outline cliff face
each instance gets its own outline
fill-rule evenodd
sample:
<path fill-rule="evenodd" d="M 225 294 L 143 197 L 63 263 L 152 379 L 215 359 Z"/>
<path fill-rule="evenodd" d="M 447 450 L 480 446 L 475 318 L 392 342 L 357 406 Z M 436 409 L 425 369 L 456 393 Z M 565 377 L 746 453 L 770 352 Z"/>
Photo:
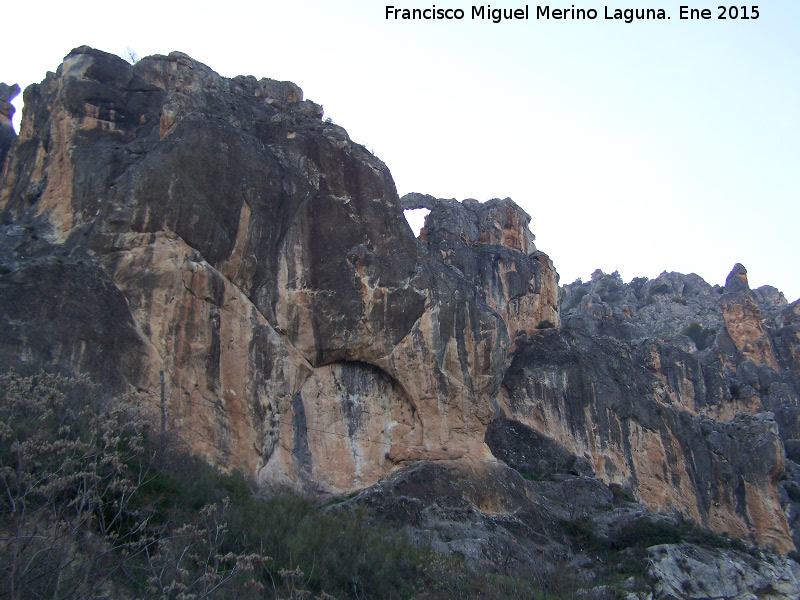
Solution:
<path fill-rule="evenodd" d="M 0 167 L 4 162 L 8 151 L 11 145 L 17 136 L 13 128 L 12 118 L 15 112 L 15 107 L 10 102 L 19 94 L 20 90 L 18 85 L 8 85 L 0 82 Z"/>
<path fill-rule="evenodd" d="M 699 417 L 691 403 L 692 391 L 703 392 L 704 379 L 690 358 L 649 340 L 632 347 L 604 338 L 593 338 L 578 331 L 555 330 L 543 333 L 520 347 L 505 377 L 499 403 L 504 414 L 493 429 L 489 445 L 497 455 L 505 453 L 508 423 L 515 424 L 514 436 L 536 440 L 544 436 L 558 445 L 565 458 L 559 464 L 540 464 L 543 454 L 534 442 L 516 446 L 505 462 L 525 472 L 571 470 L 596 476 L 608 484 L 630 491 L 643 504 L 654 511 L 678 512 L 717 531 L 746 539 L 752 532 L 757 539 L 785 552 L 793 548 L 788 527 L 781 511 L 777 482 L 784 470 L 784 451 L 773 416 L 740 414 L 727 423 Z"/>
<path fill-rule="evenodd" d="M 322 121 L 322 111 L 293 84 L 245 77 L 226 79 L 181 53 L 146 58 L 132 67 L 116 57 L 84 47 L 71 52 L 57 71 L 26 91 L 26 114 L 20 137 L 6 163 L 0 200 L 5 222 L 3 305 L 3 363 L 89 373 L 115 391 L 141 390 L 156 404 L 160 370 L 166 374 L 170 423 L 190 439 L 194 448 L 224 467 L 245 469 L 273 482 L 298 484 L 325 491 L 347 491 L 370 484 L 407 460 L 491 456 L 483 440 L 508 353 L 509 329 L 494 307 L 528 297 L 530 318 L 557 320 L 554 272 L 545 255 L 520 252 L 530 235 L 520 209 L 506 201 L 501 235 L 481 241 L 481 248 L 459 248 L 459 258 L 480 265 L 472 280 L 427 252 L 407 227 L 388 168 L 335 125 Z M 501 274 L 494 289 L 480 290 L 473 279 Z M 521 277 L 513 275 L 515 260 L 524 267 Z M 505 258 L 483 258 L 495 251 Z"/>
<path fill-rule="evenodd" d="M 681 434 L 672 434 L 677 439 L 697 436 L 690 431 L 699 427 L 701 436 L 677 451 L 694 466 L 691 484 L 682 476 L 680 485 L 669 486 L 668 466 L 663 476 L 645 475 L 651 480 L 647 487 L 667 496 L 682 495 L 690 500 L 682 504 L 698 511 L 701 519 L 717 531 L 730 531 L 740 536 L 749 526 L 761 531 L 759 538 L 791 535 L 794 544 L 800 543 L 799 507 L 796 492 L 799 454 L 793 452 L 787 457 L 782 447 L 796 449 L 800 430 L 800 372 L 796 358 L 798 345 L 796 312 L 799 301 L 789 304 L 779 291 L 768 286 L 751 291 L 744 266 L 736 264 L 723 286 L 712 287 L 695 274 L 662 273 L 656 280 L 636 279 L 624 285 L 618 275 L 596 272 L 589 283 L 577 282 L 565 287 L 561 316 L 567 326 L 632 352 L 633 363 L 622 371 L 628 376 L 638 369 L 653 381 L 635 395 L 637 403 L 649 397 L 668 411 L 679 411 Z M 568 447 L 583 448 L 583 444 L 566 435 Z M 719 497 L 722 489 L 737 490 L 733 495 Z M 642 501 L 653 506 L 649 492 L 641 495 Z M 772 483 L 755 484 L 753 474 L 760 470 L 759 480 Z M 664 461 L 668 465 L 687 463 L 686 459 Z M 752 507 L 744 512 L 736 508 L 746 502 Z M 638 485 L 642 485 L 642 476 L 635 474 Z M 741 433 L 746 428 L 754 437 Z"/>
<path fill-rule="evenodd" d="M 431 211 L 420 234 L 420 238 L 435 259 L 439 259 L 474 286 L 480 299 L 487 303 L 502 318 L 512 344 L 520 336 L 532 333 L 541 327 L 555 326 L 559 323 L 558 304 L 558 276 L 549 257 L 535 248 L 533 235 L 529 229 L 531 218 L 510 199 L 495 199 L 482 203 L 469 198 L 462 203 L 452 199 L 443 200 L 419 194 L 409 194 L 400 199 L 404 209 L 427 208 Z"/>
<path fill-rule="evenodd" d="M 166 378 L 168 426 L 210 461 L 226 469 L 241 469 L 265 483 L 327 493 L 358 491 L 390 477 L 397 486 L 432 460 L 442 477 L 509 478 L 509 498 L 453 492 L 483 515 L 533 500 L 534 490 L 494 461 L 499 458 L 519 472 L 577 477 L 636 499 L 653 511 L 677 512 L 717 530 L 787 551 L 794 548 L 779 480 L 785 469 L 784 441 L 800 438 L 796 391 L 800 361 L 797 306 L 787 306 L 777 290 L 750 290 L 737 266 L 722 294 L 695 276 L 664 275 L 664 281 L 623 283 L 600 273 L 595 281 L 560 288 L 551 259 L 536 249 L 528 215 L 509 199 L 456 202 L 413 193 L 399 199 L 387 167 L 334 124 L 292 83 L 246 77 L 226 79 L 181 53 L 146 58 L 134 65 L 84 46 L 71 52 L 57 71 L 25 91 L 24 123 L 5 160 L 0 191 L 0 363 L 4 369 L 87 373 L 110 393 L 133 393 L 155 411 L 159 403 L 160 373 Z M 418 240 L 403 218 L 403 209 L 420 207 L 431 209 Z M 653 312 L 676 294 L 685 299 L 672 314 Z M 714 301 L 717 313 L 693 310 Z M 697 319 L 691 337 L 679 333 Z"/>

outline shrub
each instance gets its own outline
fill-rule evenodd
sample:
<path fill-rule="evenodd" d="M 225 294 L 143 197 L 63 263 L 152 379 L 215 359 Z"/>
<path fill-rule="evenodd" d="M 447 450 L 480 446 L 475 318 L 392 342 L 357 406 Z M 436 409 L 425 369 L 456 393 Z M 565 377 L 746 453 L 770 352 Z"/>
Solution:
<path fill-rule="evenodd" d="M 164 597 L 200 598 L 239 580 L 267 558 L 256 552 L 237 552 L 225 547 L 227 502 L 207 504 L 198 514 L 186 515 L 176 511 L 156 520 L 156 500 L 145 493 L 155 476 L 154 452 L 146 442 L 147 421 L 128 406 L 110 402 L 100 403 L 87 379 L 66 379 L 44 374 L 32 378 L 0 375 L 0 481 L 4 492 L 0 501 L 0 535 L 5 539 L 0 554 L 2 596 L 79 598 L 108 593 L 109 589 L 127 588 L 138 595 Z"/>
<path fill-rule="evenodd" d="M 691 521 L 681 518 L 676 522 L 650 519 L 646 518 L 632 521 L 621 527 L 611 544 L 612 548 L 618 550 L 629 548 L 645 548 L 657 545 L 666 544 L 691 543 L 706 547 L 723 548 L 731 548 L 731 542 L 726 538 L 700 526 Z"/>
<path fill-rule="evenodd" d="M 105 582 L 118 564 L 115 555 L 125 547 L 134 553 L 141 549 L 142 526 L 148 520 L 131 501 L 141 483 L 148 475 L 148 464 L 134 460 L 142 451 L 141 422 L 121 409 L 112 408 L 101 414 L 82 397 L 91 390 L 87 380 L 69 380 L 49 375 L 27 378 L 5 375 L 0 378 L 0 469 L 3 491 L 0 507 L 0 530 L 5 541 L 2 560 L 4 576 L 0 584 L 11 598 L 20 593 L 35 595 L 90 595 Z"/>
<path fill-rule="evenodd" d="M 716 329 L 704 329 L 700 323 L 697 322 L 693 322 L 680 332 L 694 341 L 698 350 L 703 350 L 709 347 L 714 341 L 716 337 Z"/>
<path fill-rule="evenodd" d="M 644 286 L 649 280 L 647 277 L 637 277 L 632 279 L 630 285 L 638 299 Z"/>
<path fill-rule="evenodd" d="M 639 519 L 624 525 L 612 541 L 612 547 L 617 550 L 632 547 L 646 548 L 655 545 L 679 543 L 683 538 L 679 527 L 671 523 L 646 519 Z"/>
<path fill-rule="evenodd" d="M 659 283 L 650 287 L 649 292 L 650 295 L 665 295 L 670 292 L 670 288 L 669 284 L 665 283 Z"/>
<path fill-rule="evenodd" d="M 561 524 L 567 534 L 578 542 L 584 547 L 589 543 L 594 542 L 595 538 L 595 533 L 594 524 L 589 517 L 582 517 L 575 519 L 561 521 Z"/>
<path fill-rule="evenodd" d="M 565 310 L 567 311 L 571 310 L 575 308 L 580 304 L 581 300 L 588 292 L 585 288 L 581 287 L 576 289 L 573 293 L 569 303 Z"/>

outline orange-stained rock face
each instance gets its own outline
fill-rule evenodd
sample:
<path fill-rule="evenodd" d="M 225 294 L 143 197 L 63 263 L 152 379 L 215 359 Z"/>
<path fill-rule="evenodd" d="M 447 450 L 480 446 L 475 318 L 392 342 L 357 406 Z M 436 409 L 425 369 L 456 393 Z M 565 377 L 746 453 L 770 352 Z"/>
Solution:
<path fill-rule="evenodd" d="M 776 358 L 769 339 L 763 329 L 761 322 L 761 312 L 758 306 L 752 298 L 745 294 L 737 294 L 729 298 L 723 298 L 722 305 L 726 329 L 737 349 L 747 360 L 751 360 L 758 365 L 763 364 L 778 369 Z"/>
<path fill-rule="evenodd" d="M 769 338 L 762 327 L 762 315 L 754 294 L 750 289 L 747 277 L 747 271 L 741 264 L 737 264 L 728 276 L 721 302 L 726 330 L 737 351 L 741 353 L 745 360 L 751 360 L 757 365 L 767 365 L 777 370 L 779 369 L 774 351 Z M 722 362 L 729 362 L 731 358 L 721 355 Z"/>
<path fill-rule="evenodd" d="M 676 511 L 721 533 L 748 538 L 786 553 L 795 546 L 779 503 L 777 482 L 784 469 L 783 447 L 773 415 L 766 413 L 755 415 L 739 414 L 722 423 L 694 415 L 709 413 L 707 385 L 713 382 L 689 354 L 673 352 L 669 347 L 644 342 L 632 353 L 621 343 L 576 332 L 556 330 L 537 334 L 520 344 L 505 378 L 498 402 L 506 420 L 520 425 L 493 425 L 489 445 L 493 452 L 521 471 L 590 472 L 605 482 L 626 489 L 651 510 Z"/>
<path fill-rule="evenodd" d="M 531 219 L 528 215 L 512 202 L 507 199 L 488 206 L 481 218 L 477 243 L 499 245 L 527 254 L 535 251 L 534 239 L 528 227 Z"/>
<path fill-rule="evenodd" d="M 299 482 L 309 490 L 336 493 L 347 492 L 369 486 L 388 475 L 405 456 L 415 452 L 425 453 L 423 426 L 418 412 L 400 385 L 379 369 L 364 363 L 341 362 L 316 369 L 294 397 L 291 408 L 281 421 L 279 445 L 261 474 L 264 480 L 293 487 Z"/>
<path fill-rule="evenodd" d="M 166 373 L 169 424 L 194 450 L 223 467 L 344 492 L 370 484 L 406 460 L 491 457 L 482 436 L 493 415 L 492 400 L 499 385 L 510 341 L 504 319 L 483 299 L 481 290 L 420 250 L 404 220 L 388 169 L 370 153 L 351 142 L 342 128 L 321 122 L 321 111 L 294 84 L 243 77 L 230 81 L 181 53 L 145 58 L 132 67 L 115 57 L 86 47 L 73 50 L 58 71 L 28 91 L 30 108 L 3 183 L 0 208 L 20 222 L 33 219 L 44 233 L 36 242 L 46 248 L 79 248 L 113 288 L 113 302 L 124 304 L 126 335 L 136 337 L 136 344 L 104 351 L 114 368 L 115 387 L 141 389 L 149 403 L 158 405 L 159 372 Z M 341 380 L 328 371 L 335 365 L 359 365 L 379 377 L 360 387 L 365 403 L 379 400 L 384 376 L 414 416 L 406 423 L 392 404 L 362 423 L 368 436 L 386 435 L 390 445 L 377 452 L 371 441 L 345 459 L 342 445 L 303 431 L 312 461 L 308 473 L 295 459 L 293 436 L 284 427 L 308 413 L 307 425 L 337 417 L 327 398 Z M 27 356 L 46 364 L 55 360 L 66 369 L 99 373 L 107 366 L 87 367 L 85 323 L 65 323 L 63 348 L 55 359 L 17 335 L 8 356 Z M 498 234 L 527 243 L 531 232 L 514 228 L 528 219 L 510 200 L 499 213 Z M 545 283 L 551 319 L 557 320 L 553 277 Z M 530 311 L 538 311 L 536 293 L 529 291 Z M 76 305 L 91 307 L 88 299 L 75 298 Z M 82 341 L 70 339 L 70 327 Z"/>
<path fill-rule="evenodd" d="M 581 301 L 597 329 L 560 329 L 558 276 L 549 257 L 536 249 L 528 215 L 510 199 L 460 202 L 417 195 L 401 202 L 385 165 L 322 115 L 295 84 L 243 77 L 228 80 L 183 54 L 148 57 L 134 65 L 85 46 L 72 51 L 58 71 L 27 91 L 22 132 L 9 153 L 0 190 L 0 365 L 32 373 L 41 368 L 90 375 L 111 395 L 134 391 L 158 418 L 160 373 L 166 374 L 167 427 L 197 453 L 225 469 L 242 469 L 264 483 L 341 494 L 372 485 L 420 459 L 459 465 L 454 471 L 474 478 L 474 506 L 487 513 L 504 512 L 507 498 L 483 492 L 490 474 L 502 471 L 518 489 L 521 477 L 489 466 L 497 457 L 522 470 L 538 464 L 591 476 L 628 491 L 652 510 L 676 511 L 715 528 L 788 550 L 793 547 L 776 489 L 785 460 L 775 420 L 762 411 L 772 368 L 800 361 L 795 304 L 786 307 L 779 344 L 762 319 L 742 268 L 734 270 L 722 299 L 725 327 L 720 362 L 742 372 L 742 389 L 730 387 L 720 365 L 707 365 L 671 344 L 636 334 L 633 310 L 612 311 L 597 294 Z M 421 238 L 416 240 L 402 217 L 405 204 L 425 204 L 431 211 Z M 603 332 L 606 322 L 615 318 L 619 340 Z M 791 385 L 776 379 L 776 388 L 790 396 Z M 618 290 L 605 286 L 606 300 Z"/>
<path fill-rule="evenodd" d="M 150 359 L 137 385 L 150 391 L 145 396 L 152 406 L 159 402 L 159 370 L 166 373 L 168 428 L 175 431 L 199 453 L 225 468 L 235 468 L 255 473 L 271 453 L 279 434 L 278 422 L 310 371 L 302 357 L 287 344 L 241 291 L 175 234 L 160 232 L 156 234 L 130 234 L 116 237 L 114 245 L 104 257 L 105 266 L 126 298 L 137 326 L 148 343 Z"/>

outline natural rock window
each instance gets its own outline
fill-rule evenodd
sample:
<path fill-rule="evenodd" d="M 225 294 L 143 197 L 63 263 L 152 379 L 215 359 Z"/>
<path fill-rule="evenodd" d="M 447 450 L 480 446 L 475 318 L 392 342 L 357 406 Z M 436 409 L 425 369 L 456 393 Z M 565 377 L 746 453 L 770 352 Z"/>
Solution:
<path fill-rule="evenodd" d="M 421 208 L 417 209 L 409 209 L 404 211 L 404 215 L 416 237 L 419 237 L 421 230 L 425 223 L 425 219 L 430 212 L 430 210 L 426 208 Z"/>

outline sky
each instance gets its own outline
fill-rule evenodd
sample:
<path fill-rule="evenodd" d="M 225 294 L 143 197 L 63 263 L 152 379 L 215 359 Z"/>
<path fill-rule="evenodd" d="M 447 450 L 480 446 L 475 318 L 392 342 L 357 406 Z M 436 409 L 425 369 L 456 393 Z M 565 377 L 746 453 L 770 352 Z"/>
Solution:
<path fill-rule="evenodd" d="M 796 0 L 771 0 L 766 5 L 746 5 L 748 19 L 719 19 L 718 2 L 682 0 L 691 8 L 709 10 L 710 19 L 680 19 L 681 2 L 642 0 L 605 4 L 593 1 L 528 4 L 529 19 L 494 21 L 471 18 L 471 4 L 453 1 L 399 3 L 396 8 L 464 9 L 464 19 L 408 20 L 386 18 L 386 4 L 370 0 L 229 0 L 225 2 L 142 1 L 81 6 L 62 2 L 15 3 L 4 9 L 4 52 L 0 60 L 0 80 L 22 86 L 41 81 L 48 70 L 55 70 L 70 49 L 84 44 L 120 55 L 131 49 L 141 57 L 181 50 L 227 77 L 243 74 L 293 81 L 356 141 L 371 149 L 391 170 L 400 195 L 414 191 L 445 198 L 512 198 L 528 212 L 538 248 L 550 255 L 564 283 L 589 278 L 593 270 L 618 271 L 626 282 L 637 276 L 657 277 L 663 270 L 698 274 L 712 284 L 722 284 L 735 263 L 745 264 L 752 288 L 770 283 L 783 291 L 790 302 L 800 297 L 800 3 Z M 597 19 L 535 19 L 536 7 L 597 9 Z M 637 20 L 604 19 L 620 8 L 661 8 L 669 19 Z M 524 9 L 524 3 L 500 2 L 490 8 Z"/>

